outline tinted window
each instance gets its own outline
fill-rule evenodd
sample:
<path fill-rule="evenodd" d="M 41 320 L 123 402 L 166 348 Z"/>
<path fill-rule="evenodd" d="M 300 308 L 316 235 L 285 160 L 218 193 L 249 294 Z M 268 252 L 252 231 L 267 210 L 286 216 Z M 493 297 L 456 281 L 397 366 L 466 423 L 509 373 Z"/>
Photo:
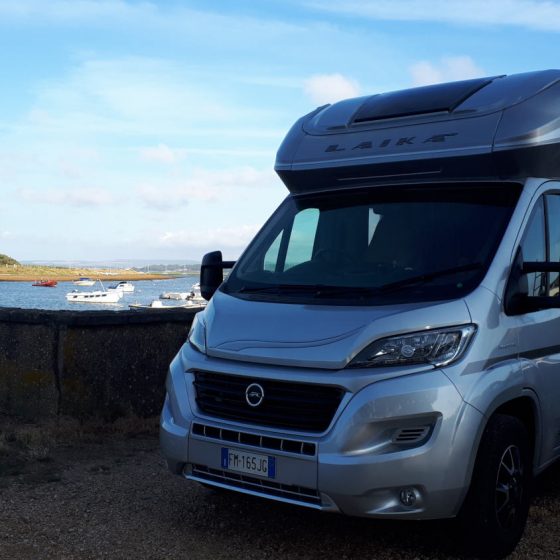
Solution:
<path fill-rule="evenodd" d="M 333 302 L 378 304 L 399 301 L 418 301 L 459 297 L 471 290 L 479 283 L 493 256 L 520 192 L 519 185 L 448 185 L 380 188 L 342 191 L 328 194 L 289 197 L 254 241 L 239 262 L 223 287 L 226 292 L 243 297 L 263 298 L 271 301 L 304 300 L 310 303 L 322 303 L 328 298 Z"/>
<path fill-rule="evenodd" d="M 309 261 L 312 257 L 317 227 L 319 212 L 317 208 L 306 208 L 295 215 L 291 230 L 285 259 L 281 266 L 277 266 L 277 271 L 284 271 L 302 263 Z"/>
<path fill-rule="evenodd" d="M 549 233 L 548 237 L 549 243 L 549 256 L 548 260 L 554 262 L 560 262 L 560 195 L 546 195 L 547 219 Z M 557 296 L 559 293 L 559 273 L 549 273 L 549 296 Z"/>
<path fill-rule="evenodd" d="M 264 257 L 264 270 L 268 271 L 275 272 L 277 266 L 281 240 L 285 231 L 281 231 L 278 235 L 274 241 L 270 246 Z"/>
<path fill-rule="evenodd" d="M 523 260 L 541 262 L 546 261 L 544 204 L 540 198 L 533 210 L 522 241 Z M 528 285 L 528 295 L 533 296 L 542 296 L 546 295 L 547 283 L 547 277 L 546 273 L 536 272 L 527 275 Z"/>

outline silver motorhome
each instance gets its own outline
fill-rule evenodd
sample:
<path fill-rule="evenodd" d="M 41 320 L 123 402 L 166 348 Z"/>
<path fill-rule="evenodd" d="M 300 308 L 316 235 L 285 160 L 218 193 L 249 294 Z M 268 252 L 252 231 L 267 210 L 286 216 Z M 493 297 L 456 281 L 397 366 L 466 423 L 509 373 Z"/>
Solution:
<path fill-rule="evenodd" d="M 499 557 L 511 551 L 522 534 L 528 513 L 531 477 L 546 468 L 560 454 L 560 178 L 560 71 L 551 70 L 436 85 L 352 99 L 321 107 L 297 121 L 280 147 L 275 169 L 291 192 L 236 263 L 224 262 L 219 251 L 205 255 L 201 272 L 202 293 L 211 302 L 195 319 L 187 340 L 170 366 L 161 421 L 161 445 L 170 469 L 192 481 L 316 509 L 377 518 L 425 519 L 457 517 L 470 542 Z M 224 283 L 223 268 L 234 267 Z"/>

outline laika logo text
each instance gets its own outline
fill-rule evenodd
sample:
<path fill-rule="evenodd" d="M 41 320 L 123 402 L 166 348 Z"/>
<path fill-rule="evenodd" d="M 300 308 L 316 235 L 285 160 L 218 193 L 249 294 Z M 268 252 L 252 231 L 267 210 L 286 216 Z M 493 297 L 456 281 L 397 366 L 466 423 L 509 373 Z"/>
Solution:
<path fill-rule="evenodd" d="M 354 145 L 344 146 L 340 144 L 331 144 L 326 147 L 325 152 L 339 152 L 344 151 L 367 150 L 378 148 L 382 149 L 391 146 L 402 146 L 418 144 L 435 143 L 442 143 L 446 142 L 448 137 L 453 137 L 458 135 L 458 133 L 443 133 L 441 134 L 436 134 L 424 139 L 418 139 L 414 136 L 395 138 L 396 139 L 387 138 L 377 142 L 366 140 Z"/>

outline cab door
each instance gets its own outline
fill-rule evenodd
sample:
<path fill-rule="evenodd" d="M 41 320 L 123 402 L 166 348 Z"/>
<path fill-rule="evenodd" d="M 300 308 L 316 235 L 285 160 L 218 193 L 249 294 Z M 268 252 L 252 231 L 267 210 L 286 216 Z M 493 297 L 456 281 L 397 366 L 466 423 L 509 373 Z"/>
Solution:
<path fill-rule="evenodd" d="M 540 464 L 546 463 L 559 454 L 560 450 L 560 309 L 546 309 L 525 313 L 519 316 L 520 325 L 519 342 L 520 358 L 525 361 L 524 376 L 528 384 L 536 390 L 540 403 L 542 418 L 541 430 L 542 442 Z M 537 200 L 522 238 L 521 245 L 524 261 L 550 262 L 560 262 L 560 191 L 551 191 L 543 195 Z M 559 296 L 559 273 L 536 272 L 527 274 L 528 296 Z"/>

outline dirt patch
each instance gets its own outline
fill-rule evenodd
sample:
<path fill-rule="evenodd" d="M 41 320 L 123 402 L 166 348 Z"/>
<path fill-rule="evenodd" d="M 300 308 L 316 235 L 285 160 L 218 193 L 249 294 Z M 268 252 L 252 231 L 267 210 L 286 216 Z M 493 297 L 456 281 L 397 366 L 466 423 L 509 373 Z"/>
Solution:
<path fill-rule="evenodd" d="M 464 558 L 454 541 L 448 522 L 390 522 L 351 518 L 271 502 L 234 493 L 212 491 L 169 473 L 159 452 L 157 437 L 151 428 L 146 431 L 99 426 L 99 431 L 86 430 L 70 441 L 56 435 L 45 456 L 28 455 L 20 473 L 0 475 L 0 560 L 65 559 L 209 559 L 244 560 L 270 558 L 338 560 L 345 559 L 445 559 Z M 526 534 L 512 558 L 558 558 L 560 554 L 557 536 L 560 524 L 560 467 L 552 467 L 538 482 Z M 28 449 L 42 449 L 40 439 Z"/>
<path fill-rule="evenodd" d="M 29 483 L 33 484 L 59 481 L 65 468 L 72 464 L 76 457 L 87 457 L 85 451 L 93 445 L 105 445 L 116 438 L 133 438 L 143 436 L 156 436 L 158 427 L 158 418 L 143 419 L 135 417 L 121 418 L 112 423 L 107 423 L 100 420 L 91 420 L 84 422 L 69 417 L 60 417 L 38 423 L 17 421 L 4 418 L 0 422 L 0 487 L 7 487 L 16 476 L 19 483 Z"/>

